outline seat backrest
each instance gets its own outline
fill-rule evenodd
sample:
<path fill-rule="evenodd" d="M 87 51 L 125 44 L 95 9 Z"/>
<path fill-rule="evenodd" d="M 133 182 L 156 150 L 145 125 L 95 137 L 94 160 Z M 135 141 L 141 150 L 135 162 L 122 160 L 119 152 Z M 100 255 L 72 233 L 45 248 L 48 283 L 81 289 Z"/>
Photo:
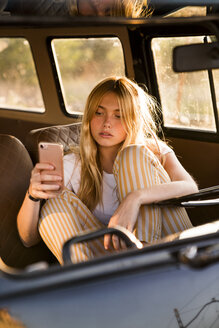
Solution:
<path fill-rule="evenodd" d="M 1 194 L 0 202 L 0 255 L 2 259 L 7 265 L 18 268 L 22 268 L 38 261 L 45 261 L 50 262 L 55 260 L 45 245 L 42 243 L 36 246 L 29 248 L 24 247 L 19 237 L 17 229 L 16 218 L 29 184 L 31 171 L 33 167 L 31 159 L 24 145 L 16 138 L 9 135 L 0 134 L 0 196 Z"/>
<path fill-rule="evenodd" d="M 38 143 L 42 141 L 51 142 L 61 143 L 62 144 L 64 148 L 64 152 L 66 153 L 72 145 L 75 145 L 79 143 L 80 131 L 81 127 L 81 123 L 73 123 L 75 124 L 65 125 L 51 126 L 49 127 L 37 129 L 30 131 L 26 139 L 25 144 L 28 151 L 34 164 L 38 161 Z"/>

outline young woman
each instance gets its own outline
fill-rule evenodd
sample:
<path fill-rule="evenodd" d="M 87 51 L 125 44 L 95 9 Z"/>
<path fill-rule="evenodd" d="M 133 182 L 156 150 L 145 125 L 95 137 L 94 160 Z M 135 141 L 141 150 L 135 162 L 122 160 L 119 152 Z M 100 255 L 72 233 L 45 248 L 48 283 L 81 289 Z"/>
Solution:
<path fill-rule="evenodd" d="M 61 252 L 64 241 L 88 229 L 119 225 L 133 232 L 140 241 L 147 243 L 151 243 L 167 235 L 190 228 L 192 225 L 184 209 L 180 208 L 161 208 L 149 205 L 158 201 L 197 192 L 196 183 L 179 162 L 172 149 L 157 137 L 155 125 L 152 117 L 156 104 L 152 97 L 132 81 L 125 77 L 110 77 L 99 83 L 90 94 L 87 101 L 83 118 L 79 148 L 75 147 L 72 152 L 64 157 L 65 190 L 58 196 L 55 192 L 59 189 L 60 176 L 50 175 L 46 176 L 41 174 L 43 170 L 54 170 L 52 165 L 37 163 L 33 170 L 29 188 L 18 216 L 18 228 L 21 238 L 26 246 L 34 245 L 42 238 L 61 264 L 62 262 Z M 125 245 L 115 236 L 111 237 L 105 236 L 103 241 L 93 241 L 89 246 L 86 244 L 74 246 L 72 253 L 73 258 L 76 262 L 88 259 L 113 249 L 119 250 Z M 48 199 L 40 212 L 40 204 L 39 199 Z M 45 181 L 53 181 L 55 184 L 45 184 Z"/>

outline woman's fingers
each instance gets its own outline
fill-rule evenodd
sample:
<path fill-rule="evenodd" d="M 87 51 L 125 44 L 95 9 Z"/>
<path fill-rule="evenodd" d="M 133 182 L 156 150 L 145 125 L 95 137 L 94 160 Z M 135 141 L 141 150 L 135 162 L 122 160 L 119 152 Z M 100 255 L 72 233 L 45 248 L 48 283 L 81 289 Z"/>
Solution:
<path fill-rule="evenodd" d="M 34 189 L 37 191 L 41 191 L 45 192 L 50 191 L 55 191 L 59 190 L 61 186 L 58 184 L 44 184 L 40 183 L 42 184 L 36 184 L 33 186 L 33 190 Z"/>
<path fill-rule="evenodd" d="M 114 249 L 116 250 L 127 249 L 126 243 L 122 239 L 115 235 L 110 236 L 112 235 L 107 234 L 107 235 L 104 236 L 104 247 L 107 251 L 110 247 L 112 243 Z"/>
<path fill-rule="evenodd" d="M 41 199 L 45 199 L 57 197 L 58 193 L 59 195 L 59 189 L 61 193 L 61 189 L 59 185 L 45 185 L 41 184 L 41 185 L 37 187 L 38 186 L 33 186 L 30 188 L 29 189 L 29 193 L 30 193 L 32 197 Z"/>
<path fill-rule="evenodd" d="M 52 164 L 44 163 L 37 163 L 34 168 L 33 171 L 39 171 L 39 172 L 43 170 L 52 170 L 50 171 L 54 170 L 54 166 Z"/>
<path fill-rule="evenodd" d="M 44 163 L 37 163 L 32 171 L 30 182 L 29 191 L 32 196 L 36 198 L 42 198 L 46 199 L 56 197 L 57 195 L 57 191 L 61 190 L 61 185 L 62 177 L 52 174 L 53 169 L 54 171 L 54 166 Z M 50 173 L 51 170 L 51 175 Z"/>
<path fill-rule="evenodd" d="M 49 164 L 41 163 L 37 163 L 32 171 L 31 177 L 32 179 L 36 179 L 38 181 L 61 181 L 62 179 L 62 177 L 58 175 L 54 174 L 52 174 L 53 169 L 54 171 L 54 166 L 53 166 Z M 50 173 L 51 170 L 51 175 Z"/>
<path fill-rule="evenodd" d="M 47 199 L 57 197 L 57 193 L 55 193 L 52 191 L 46 192 L 40 191 L 39 190 L 36 194 L 35 198 L 43 199 Z"/>
<path fill-rule="evenodd" d="M 120 250 L 120 241 L 119 237 L 115 236 L 117 235 L 112 235 L 112 243 L 115 250 Z"/>
<path fill-rule="evenodd" d="M 104 236 L 104 247 L 107 251 L 111 246 L 111 242 L 115 250 L 119 250 L 120 248 L 119 238 L 115 235 L 112 235 L 112 236 L 109 234 L 108 234 Z"/>
<path fill-rule="evenodd" d="M 40 180 L 43 182 L 57 182 L 62 181 L 62 177 L 57 175 L 41 174 L 40 175 Z"/>
<path fill-rule="evenodd" d="M 111 236 L 107 234 L 107 235 L 104 236 L 104 247 L 107 251 L 110 247 L 111 239 Z"/>
<path fill-rule="evenodd" d="M 46 190 L 55 190 L 60 188 L 62 179 L 60 176 L 55 175 L 51 175 L 36 173 L 37 174 L 33 174 L 30 180 L 31 188 L 31 189 Z"/>

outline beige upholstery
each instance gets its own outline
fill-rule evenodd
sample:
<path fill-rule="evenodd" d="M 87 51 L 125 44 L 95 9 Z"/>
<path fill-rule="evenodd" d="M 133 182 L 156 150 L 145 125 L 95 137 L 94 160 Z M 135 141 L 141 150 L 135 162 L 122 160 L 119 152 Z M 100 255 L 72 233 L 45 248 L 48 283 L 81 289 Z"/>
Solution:
<path fill-rule="evenodd" d="M 54 259 L 50 252 L 42 243 L 36 246 L 29 248 L 24 247 L 19 237 L 17 229 L 16 220 L 17 214 L 21 205 L 29 184 L 30 174 L 33 166 L 29 155 L 25 147 L 17 138 L 7 135 L 0 134 L 0 141 L 0 190 L 0 256 L 7 265 L 18 268 L 24 267 L 32 263 L 43 260 L 49 262 L 53 261 Z"/>
<path fill-rule="evenodd" d="M 25 144 L 32 159 L 33 163 L 36 163 L 38 160 L 38 143 L 42 141 L 52 142 L 56 142 L 61 143 L 64 147 L 64 152 L 67 152 L 69 150 L 69 146 L 78 144 L 79 140 L 80 131 L 81 125 L 81 123 L 74 123 L 76 124 L 65 125 L 53 126 L 40 129 L 31 130 L 26 139 L 26 140 Z"/>

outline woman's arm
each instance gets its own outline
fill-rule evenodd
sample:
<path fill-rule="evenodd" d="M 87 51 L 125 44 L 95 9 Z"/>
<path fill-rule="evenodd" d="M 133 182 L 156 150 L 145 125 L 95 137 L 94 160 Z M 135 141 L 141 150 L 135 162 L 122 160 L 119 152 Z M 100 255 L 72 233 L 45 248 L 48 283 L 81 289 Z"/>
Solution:
<path fill-rule="evenodd" d="M 136 190 L 129 193 L 123 200 L 111 218 L 108 226 L 112 227 L 116 225 L 119 225 L 124 227 L 130 231 L 133 231 L 137 218 L 139 210 L 141 205 L 146 204 L 150 204 L 156 202 L 197 192 L 198 188 L 194 180 L 183 167 L 177 158 L 173 151 L 165 155 L 164 162 L 164 168 L 167 172 L 171 180 L 170 182 L 152 186 L 147 188 L 141 189 Z M 104 245 L 107 250 L 110 244 L 110 237 L 105 235 Z M 114 237 L 113 243 L 115 248 L 118 249 L 120 248 L 118 238 Z M 128 216 L 129 220 L 126 220 Z M 129 214 L 127 217 L 127 212 Z"/>
<path fill-rule="evenodd" d="M 41 238 L 38 231 L 38 223 L 40 207 L 40 201 L 36 202 L 30 199 L 27 192 L 25 196 L 24 200 L 17 217 L 17 225 L 19 234 L 23 244 L 27 247 L 33 246 L 39 242 Z M 55 168 L 49 164 L 42 164 L 38 163 L 32 171 L 31 176 L 29 188 L 28 190 L 30 195 L 34 198 L 39 199 L 47 199 L 52 198 L 57 196 L 57 193 L 52 192 L 60 189 L 60 185 L 57 183 L 61 181 L 61 177 L 54 175 L 43 175 L 40 173 L 44 170 L 52 170 Z M 54 184 L 50 184 L 42 183 L 46 181 L 54 182 Z"/>
<path fill-rule="evenodd" d="M 198 188 L 196 183 L 194 180 L 181 164 L 177 158 L 174 152 L 170 152 L 165 155 L 164 162 L 163 166 L 170 178 L 171 182 L 152 186 L 148 188 L 137 191 L 138 196 L 140 204 L 148 204 L 172 198 L 177 197 L 183 196 L 188 194 L 198 192 Z"/>

